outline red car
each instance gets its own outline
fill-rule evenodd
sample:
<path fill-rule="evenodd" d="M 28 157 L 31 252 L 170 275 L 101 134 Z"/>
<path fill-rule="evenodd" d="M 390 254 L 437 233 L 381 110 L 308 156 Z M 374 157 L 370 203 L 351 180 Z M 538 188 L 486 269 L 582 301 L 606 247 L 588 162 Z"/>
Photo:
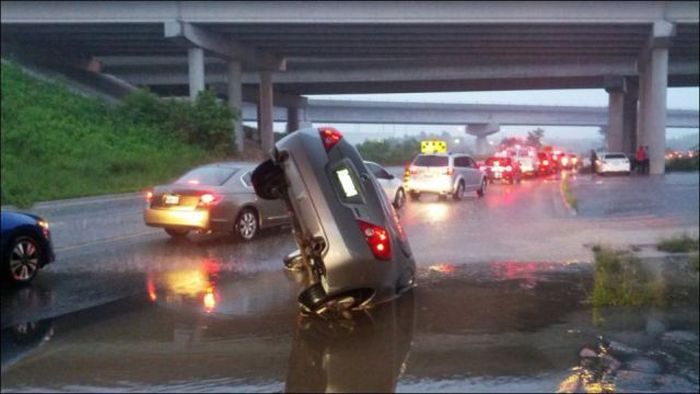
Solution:
<path fill-rule="evenodd" d="M 555 173 L 558 167 L 556 162 L 553 159 L 551 154 L 547 152 L 538 152 L 538 175 L 543 176 L 549 175 Z"/>
<path fill-rule="evenodd" d="M 511 184 L 518 182 L 519 183 L 522 176 L 520 167 L 518 162 L 508 157 L 490 157 L 485 162 L 485 173 L 487 178 L 490 183 L 497 181 L 505 181 Z"/>

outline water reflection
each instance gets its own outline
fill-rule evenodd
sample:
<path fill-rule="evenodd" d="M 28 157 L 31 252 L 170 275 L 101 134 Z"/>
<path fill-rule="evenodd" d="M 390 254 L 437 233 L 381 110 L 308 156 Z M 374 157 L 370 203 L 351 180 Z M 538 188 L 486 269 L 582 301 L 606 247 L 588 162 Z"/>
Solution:
<path fill-rule="evenodd" d="M 413 293 L 409 293 L 394 302 L 383 304 L 374 309 L 354 314 L 352 318 L 330 321 L 317 318 L 299 317 L 294 338 L 286 383 L 286 392 L 395 392 L 398 379 L 405 369 L 413 335 L 415 314 Z"/>
<path fill-rule="evenodd" d="M 1 363 L 3 372 L 12 365 L 27 355 L 38 347 L 52 338 L 54 333 L 53 328 L 53 323 L 51 319 L 46 319 L 40 321 L 19 323 L 4 329 L 0 335 L 1 349 Z"/>

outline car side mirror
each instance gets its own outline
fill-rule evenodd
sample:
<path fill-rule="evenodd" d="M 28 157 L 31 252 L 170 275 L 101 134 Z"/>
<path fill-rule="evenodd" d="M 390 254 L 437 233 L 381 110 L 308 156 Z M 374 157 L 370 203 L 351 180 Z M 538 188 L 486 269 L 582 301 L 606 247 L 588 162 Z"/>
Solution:
<path fill-rule="evenodd" d="M 395 178 L 396 177 L 392 174 L 388 174 L 387 179 L 391 180 Z"/>

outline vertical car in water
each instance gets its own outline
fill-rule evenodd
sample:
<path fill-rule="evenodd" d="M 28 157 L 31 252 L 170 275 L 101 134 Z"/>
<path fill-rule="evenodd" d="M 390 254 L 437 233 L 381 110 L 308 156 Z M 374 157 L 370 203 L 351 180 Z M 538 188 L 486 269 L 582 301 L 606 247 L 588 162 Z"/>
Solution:
<path fill-rule="evenodd" d="M 299 266 L 307 271 L 310 284 L 299 295 L 298 300 L 303 310 L 317 314 L 359 308 L 392 299 L 413 287 L 415 278 L 415 264 L 407 238 L 391 203 L 355 148 L 337 130 L 330 128 L 309 128 L 296 131 L 277 142 L 271 154 L 272 158 L 259 165 L 253 172 L 252 181 L 257 195 L 266 199 L 283 199 L 287 205 L 293 222 L 295 238 L 299 249 L 285 259 L 288 264 Z"/>
<path fill-rule="evenodd" d="M 15 283 L 30 283 L 39 270 L 55 259 L 48 222 L 42 218 L 28 213 L 8 211 L 1 211 L 1 238 L 0 253 L 2 257 L 2 274 L 3 278 Z"/>

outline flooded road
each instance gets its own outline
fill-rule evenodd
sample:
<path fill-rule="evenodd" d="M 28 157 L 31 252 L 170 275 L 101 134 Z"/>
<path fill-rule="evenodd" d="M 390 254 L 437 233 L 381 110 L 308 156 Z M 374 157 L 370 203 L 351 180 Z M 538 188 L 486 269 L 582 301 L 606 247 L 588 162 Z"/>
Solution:
<path fill-rule="evenodd" d="M 441 264 L 421 269 L 419 287 L 402 299 L 332 322 L 300 315 L 294 302 L 299 278 L 285 271 L 237 272 L 208 258 L 179 269 L 144 274 L 138 294 L 55 318 L 9 325 L 2 330 L 2 391 L 341 391 L 430 391 L 576 391 L 598 385 L 619 390 L 698 391 L 698 305 L 660 311 L 648 309 L 609 309 L 593 311 L 586 301 L 593 282 L 590 264 L 499 262 L 463 265 Z"/>
<path fill-rule="evenodd" d="M 589 302 L 594 279 L 591 251 L 585 243 L 647 243 L 691 229 L 697 232 L 697 218 L 687 219 L 698 208 L 680 204 L 671 211 L 658 210 L 657 202 L 637 204 L 621 218 L 599 213 L 610 204 L 592 202 L 594 183 L 575 180 L 581 194 L 582 215 L 573 217 L 561 201 L 558 178 L 525 181 L 519 185 L 491 185 L 483 199 L 470 196 L 463 201 L 439 201 L 431 195 L 406 205 L 400 215 L 416 258 L 419 286 L 407 297 L 334 323 L 299 315 L 296 299 L 303 277 L 283 270 L 280 258 L 296 248 L 288 229 L 268 230 L 252 243 L 237 242 L 225 235 L 198 235 L 174 242 L 159 230 L 146 228 L 140 220 L 141 202 L 119 202 L 111 212 L 100 208 L 55 210 L 52 220 L 58 258 L 24 288 L 1 288 L 2 391 L 235 391 L 239 392 L 302 391 L 391 391 L 426 392 L 503 391 L 573 392 L 602 390 L 698 392 L 698 328 L 697 287 L 692 302 L 663 309 L 618 308 L 594 309 Z M 683 177 L 673 193 L 698 193 L 698 179 Z M 605 186 L 617 191 L 618 184 L 636 180 L 605 178 Z M 629 200 L 630 194 L 609 192 L 606 198 Z"/>

